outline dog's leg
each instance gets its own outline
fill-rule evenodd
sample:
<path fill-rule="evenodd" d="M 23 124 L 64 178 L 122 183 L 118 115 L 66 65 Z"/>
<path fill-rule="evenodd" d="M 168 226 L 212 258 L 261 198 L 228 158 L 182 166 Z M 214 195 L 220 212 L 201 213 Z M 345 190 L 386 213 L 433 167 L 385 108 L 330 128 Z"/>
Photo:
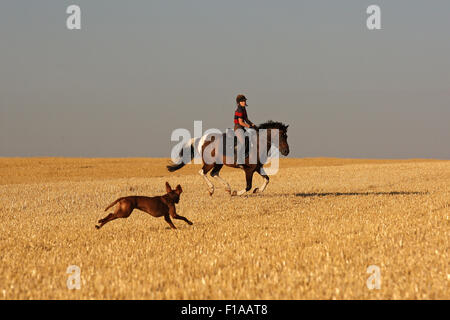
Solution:
<path fill-rule="evenodd" d="M 177 214 L 176 211 L 175 206 L 171 207 L 170 206 L 169 211 L 170 215 L 172 218 L 182 220 L 186 222 L 187 224 L 192 225 L 193 223 L 186 218 Z"/>
<path fill-rule="evenodd" d="M 127 218 L 132 212 L 134 208 L 133 208 L 129 202 L 122 202 L 124 203 L 119 203 L 114 213 L 111 213 L 106 217 L 98 221 L 101 224 L 95 227 L 99 229 L 104 225 L 109 222 L 118 218 Z"/>
<path fill-rule="evenodd" d="M 104 225 L 109 222 L 118 218 L 114 213 L 110 213 L 109 215 L 102 219 L 98 220 L 99 225 L 94 226 L 98 229 L 100 229 Z"/>
<path fill-rule="evenodd" d="M 177 214 L 176 215 L 172 217 L 175 219 L 177 219 L 185 221 L 187 224 L 192 225 L 194 224 L 186 218 Z"/>
<path fill-rule="evenodd" d="M 176 228 L 172 222 L 170 218 L 170 216 L 171 215 L 168 214 L 164 215 L 164 217 L 165 221 L 169 224 L 172 229 L 176 229 Z"/>

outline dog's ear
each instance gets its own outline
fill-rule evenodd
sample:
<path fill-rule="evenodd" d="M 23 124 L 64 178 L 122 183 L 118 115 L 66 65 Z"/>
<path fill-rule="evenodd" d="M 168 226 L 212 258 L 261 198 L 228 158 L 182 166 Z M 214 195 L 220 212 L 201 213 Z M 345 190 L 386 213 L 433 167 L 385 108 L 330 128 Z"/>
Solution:
<path fill-rule="evenodd" d="M 178 195 L 182 193 L 183 191 L 181 185 L 178 184 L 176 188 L 176 193 L 177 191 Z"/>
<path fill-rule="evenodd" d="M 171 187 L 167 181 L 165 185 L 166 187 L 166 192 L 169 193 L 172 191 Z"/>

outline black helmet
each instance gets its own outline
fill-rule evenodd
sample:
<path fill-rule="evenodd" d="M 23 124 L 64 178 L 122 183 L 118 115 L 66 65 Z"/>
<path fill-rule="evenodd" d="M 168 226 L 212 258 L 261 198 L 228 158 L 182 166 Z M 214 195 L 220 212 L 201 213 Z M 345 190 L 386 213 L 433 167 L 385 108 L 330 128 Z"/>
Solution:
<path fill-rule="evenodd" d="M 247 99 L 244 95 L 240 94 L 238 95 L 237 95 L 236 99 L 236 103 L 238 104 L 242 101 L 247 101 Z"/>

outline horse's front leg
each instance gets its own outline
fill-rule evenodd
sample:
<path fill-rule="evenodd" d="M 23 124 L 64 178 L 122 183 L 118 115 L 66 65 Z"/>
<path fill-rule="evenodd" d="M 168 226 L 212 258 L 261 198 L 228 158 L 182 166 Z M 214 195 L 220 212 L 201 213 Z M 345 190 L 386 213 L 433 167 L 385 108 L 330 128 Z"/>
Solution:
<path fill-rule="evenodd" d="M 267 186 L 267 185 L 269 182 L 269 178 L 265 171 L 264 170 L 262 166 L 256 171 L 264 178 L 264 181 L 261 187 L 259 188 L 255 188 L 253 192 L 254 193 L 260 193 L 264 191 Z"/>
<path fill-rule="evenodd" d="M 232 192 L 232 196 L 240 196 L 251 190 L 252 186 L 252 182 L 253 174 L 255 170 L 255 168 L 245 168 L 246 180 L 246 188 L 242 190 L 238 191 L 234 191 Z"/>

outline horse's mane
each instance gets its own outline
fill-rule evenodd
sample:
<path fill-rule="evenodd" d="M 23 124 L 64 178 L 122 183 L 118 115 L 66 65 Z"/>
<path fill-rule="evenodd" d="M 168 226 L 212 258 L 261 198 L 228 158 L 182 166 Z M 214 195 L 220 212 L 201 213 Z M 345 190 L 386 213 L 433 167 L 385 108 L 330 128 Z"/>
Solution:
<path fill-rule="evenodd" d="M 280 122 L 272 121 L 273 120 L 269 120 L 263 123 L 258 126 L 258 129 L 277 129 L 281 131 L 286 131 L 289 125 L 286 125 Z"/>

